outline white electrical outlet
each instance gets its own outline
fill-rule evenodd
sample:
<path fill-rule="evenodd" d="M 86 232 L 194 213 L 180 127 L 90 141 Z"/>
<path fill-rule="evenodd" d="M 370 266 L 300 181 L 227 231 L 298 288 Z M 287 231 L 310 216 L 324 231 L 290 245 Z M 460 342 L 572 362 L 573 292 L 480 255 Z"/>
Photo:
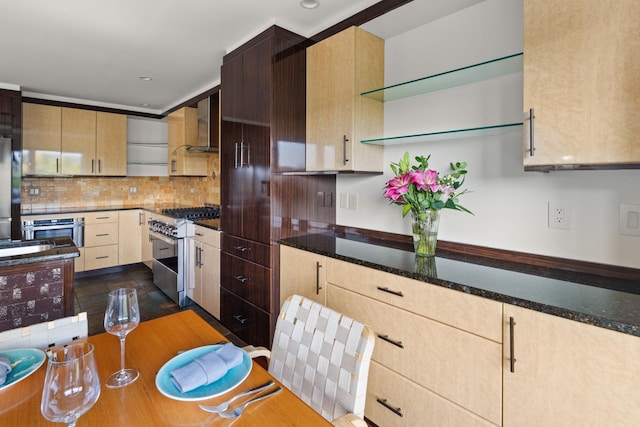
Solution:
<path fill-rule="evenodd" d="M 357 210 L 358 206 L 358 194 L 356 193 L 348 193 L 348 209 L 353 210 Z"/>
<path fill-rule="evenodd" d="M 624 235 L 640 236 L 640 205 L 626 204 L 621 204 L 619 211 L 619 234 Z"/>
<path fill-rule="evenodd" d="M 563 201 L 550 201 L 548 204 L 548 228 L 565 229 L 570 229 L 570 223 L 571 213 L 570 206 L 569 202 Z"/>
<path fill-rule="evenodd" d="M 340 193 L 339 206 L 339 207 L 343 209 L 348 209 L 349 207 L 349 202 L 348 198 L 347 193 Z"/>

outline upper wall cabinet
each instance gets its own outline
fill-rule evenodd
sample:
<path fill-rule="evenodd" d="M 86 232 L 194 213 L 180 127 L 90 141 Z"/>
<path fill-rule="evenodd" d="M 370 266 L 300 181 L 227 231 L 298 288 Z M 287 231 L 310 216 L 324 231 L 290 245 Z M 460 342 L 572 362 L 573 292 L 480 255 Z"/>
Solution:
<path fill-rule="evenodd" d="M 198 112 L 196 108 L 188 107 L 184 107 L 168 115 L 168 170 L 169 176 L 207 176 L 207 157 L 201 153 L 188 151 L 189 147 L 197 146 L 198 142 Z"/>
<path fill-rule="evenodd" d="M 640 41 L 640 2 L 633 0 L 570 0 L 559 2 L 552 0 L 524 0 L 524 108 L 527 119 L 524 135 L 524 170 L 548 170 L 582 168 L 634 168 L 640 165 L 640 145 L 637 141 L 640 130 Z"/>
<path fill-rule="evenodd" d="M 126 176 L 126 115 L 71 108 L 23 103 L 23 175 L 83 175 Z"/>
<path fill-rule="evenodd" d="M 306 171 L 381 172 L 383 168 L 382 159 L 382 147 L 362 144 L 360 140 L 382 135 L 384 110 L 383 104 L 376 100 L 360 96 L 360 92 L 384 85 L 384 40 L 356 27 L 352 27 L 307 48 L 307 58 Z"/>

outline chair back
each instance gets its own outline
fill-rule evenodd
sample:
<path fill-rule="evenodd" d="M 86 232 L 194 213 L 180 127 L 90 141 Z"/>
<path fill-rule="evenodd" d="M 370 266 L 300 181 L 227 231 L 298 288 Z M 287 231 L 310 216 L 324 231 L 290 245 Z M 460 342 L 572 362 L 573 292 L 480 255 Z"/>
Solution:
<path fill-rule="evenodd" d="M 55 320 L 9 330 L 0 333 L 0 350 L 20 348 L 34 348 L 45 349 L 51 346 L 65 344 L 74 340 L 88 337 L 88 328 L 87 313 L 84 312 L 77 315 L 60 318 Z"/>
<path fill-rule="evenodd" d="M 364 416 L 368 372 L 375 340 L 371 328 L 316 302 L 297 295 L 291 295 L 283 305 L 276 326 L 268 369 L 271 374 L 329 421 L 333 420 L 347 413 L 352 413 L 361 418 Z"/>

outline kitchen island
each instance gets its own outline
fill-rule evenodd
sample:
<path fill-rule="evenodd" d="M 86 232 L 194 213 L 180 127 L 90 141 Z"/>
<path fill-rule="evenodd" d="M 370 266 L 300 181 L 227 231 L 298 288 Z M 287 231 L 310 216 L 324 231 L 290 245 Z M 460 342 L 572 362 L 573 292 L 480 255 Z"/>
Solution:
<path fill-rule="evenodd" d="M 0 244 L 0 331 L 12 329 L 52 320 L 74 314 L 74 260 L 80 253 L 70 237 L 58 237 L 34 241 L 16 241 Z"/>

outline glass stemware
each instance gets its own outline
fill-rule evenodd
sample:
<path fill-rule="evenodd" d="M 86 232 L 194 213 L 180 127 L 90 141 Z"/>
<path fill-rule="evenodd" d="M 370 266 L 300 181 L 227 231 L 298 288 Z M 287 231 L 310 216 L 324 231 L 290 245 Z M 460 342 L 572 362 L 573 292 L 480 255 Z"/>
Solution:
<path fill-rule="evenodd" d="M 70 427 L 74 427 L 78 418 L 92 407 L 98 400 L 100 393 L 100 384 L 96 364 L 93 345 L 89 343 L 73 343 L 63 346 L 53 347 L 47 350 L 48 362 L 42 395 L 41 406 L 42 414 L 48 421 L 66 423 Z"/>
<path fill-rule="evenodd" d="M 121 369 L 113 374 L 106 380 L 105 385 L 110 388 L 116 388 L 125 386 L 133 382 L 139 377 L 139 373 L 136 369 L 130 368 L 125 369 L 125 341 L 126 335 L 138 326 L 140 319 L 136 290 L 132 288 L 120 288 L 109 293 L 107 308 L 105 312 L 104 325 L 106 332 L 120 337 L 121 361 Z"/>

